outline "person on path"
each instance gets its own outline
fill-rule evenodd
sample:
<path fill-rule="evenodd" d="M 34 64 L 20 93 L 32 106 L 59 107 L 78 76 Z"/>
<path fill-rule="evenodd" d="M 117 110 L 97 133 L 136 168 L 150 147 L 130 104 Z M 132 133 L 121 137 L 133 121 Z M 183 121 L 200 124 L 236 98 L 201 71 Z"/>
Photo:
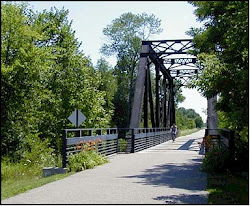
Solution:
<path fill-rule="evenodd" d="M 176 136 L 178 129 L 176 125 L 174 123 L 171 127 L 170 132 L 171 132 L 171 136 L 174 143 Z"/>

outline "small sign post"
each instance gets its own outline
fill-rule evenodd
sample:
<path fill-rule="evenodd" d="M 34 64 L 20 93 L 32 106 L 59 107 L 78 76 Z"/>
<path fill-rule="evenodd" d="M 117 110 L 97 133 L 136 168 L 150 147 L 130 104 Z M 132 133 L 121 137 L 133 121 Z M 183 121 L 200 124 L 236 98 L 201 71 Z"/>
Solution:
<path fill-rule="evenodd" d="M 86 120 L 86 118 L 79 109 L 76 109 L 76 110 L 72 112 L 72 114 L 68 117 L 69 121 L 77 127 L 79 127 L 82 123 L 82 122 Z"/>

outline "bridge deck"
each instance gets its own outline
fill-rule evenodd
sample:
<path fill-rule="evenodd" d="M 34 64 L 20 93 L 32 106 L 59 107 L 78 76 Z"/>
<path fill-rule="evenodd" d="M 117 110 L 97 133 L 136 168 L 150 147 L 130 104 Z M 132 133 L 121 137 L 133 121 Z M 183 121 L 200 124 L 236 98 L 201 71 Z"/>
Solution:
<path fill-rule="evenodd" d="M 205 173 L 201 172 L 201 166 L 203 155 L 199 155 L 199 147 L 198 143 L 204 134 L 204 130 L 194 134 L 177 138 L 175 142 L 169 141 L 151 148 L 132 154 L 121 154 L 110 157 L 110 163 L 97 167 L 94 169 L 80 172 L 58 181 L 50 183 L 41 187 L 2 201 L 2 204 L 207 204 L 207 193 L 205 190 L 207 182 L 207 178 Z"/>

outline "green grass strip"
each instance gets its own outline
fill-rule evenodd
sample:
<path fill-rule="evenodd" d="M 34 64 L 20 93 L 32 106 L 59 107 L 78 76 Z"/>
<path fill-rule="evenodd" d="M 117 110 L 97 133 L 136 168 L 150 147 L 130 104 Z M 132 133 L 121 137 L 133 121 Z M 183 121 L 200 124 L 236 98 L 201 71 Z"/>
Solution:
<path fill-rule="evenodd" d="M 48 183 L 62 179 L 69 176 L 73 174 L 74 173 L 68 173 L 64 174 L 59 174 L 44 178 L 40 177 L 27 178 L 19 179 L 13 179 L 5 180 L 1 181 L 1 198 L 2 200 L 19 194 L 27 191 L 31 189 L 39 187 Z"/>
<path fill-rule="evenodd" d="M 193 133 L 197 132 L 201 130 L 201 128 L 192 128 L 194 129 L 190 129 L 180 130 L 178 136 L 184 136 L 189 135 Z M 205 136 L 205 133 L 204 134 Z"/>

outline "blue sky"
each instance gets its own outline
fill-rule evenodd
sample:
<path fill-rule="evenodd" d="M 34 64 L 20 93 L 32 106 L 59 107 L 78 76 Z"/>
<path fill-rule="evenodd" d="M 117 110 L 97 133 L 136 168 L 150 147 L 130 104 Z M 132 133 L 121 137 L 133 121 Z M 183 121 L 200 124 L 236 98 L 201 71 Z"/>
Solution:
<path fill-rule="evenodd" d="M 196 17 L 193 13 L 195 8 L 192 5 L 185 1 L 28 1 L 33 10 L 41 11 L 45 9 L 50 10 L 50 8 L 55 6 L 58 10 L 64 8 L 69 10 L 68 20 L 73 20 L 72 29 L 75 30 L 77 39 L 82 42 L 81 48 L 85 54 L 91 58 L 93 64 L 96 65 L 97 60 L 102 56 L 99 52 L 102 45 L 105 41 L 105 37 L 102 32 L 103 28 L 112 22 L 113 19 L 118 18 L 122 13 L 131 12 L 135 14 L 142 13 L 153 14 L 161 20 L 161 28 L 163 28 L 163 32 L 159 35 L 152 36 L 149 40 L 180 39 L 191 38 L 184 33 L 191 27 L 201 27 L 202 25 L 200 22 L 196 21 Z M 201 115 L 204 121 L 206 120 L 206 115 L 201 111 L 207 107 L 207 101 L 194 89 L 188 89 L 182 88 L 183 94 L 187 99 L 179 105 L 188 109 L 192 108 Z M 114 66 L 116 62 L 115 57 L 105 58 L 110 64 Z"/>

